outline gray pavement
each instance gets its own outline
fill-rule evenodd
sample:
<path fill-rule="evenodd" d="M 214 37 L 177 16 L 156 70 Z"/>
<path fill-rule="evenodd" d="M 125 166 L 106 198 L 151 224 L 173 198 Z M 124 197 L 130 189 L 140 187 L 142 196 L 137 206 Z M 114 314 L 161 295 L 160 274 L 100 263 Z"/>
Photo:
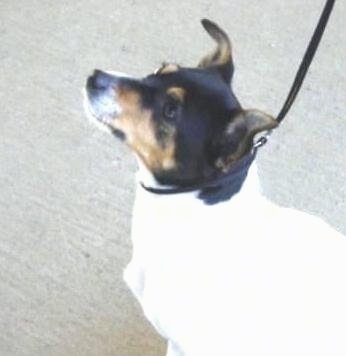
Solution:
<path fill-rule="evenodd" d="M 122 281 L 122 270 L 130 258 L 131 246 L 129 238 L 135 162 L 123 146 L 96 129 L 85 120 L 81 99 L 81 89 L 88 74 L 95 68 L 122 70 L 139 76 L 148 73 L 166 60 L 194 66 L 201 56 L 213 46 L 198 21 L 205 16 L 225 27 L 233 42 L 236 69 L 234 87 L 244 107 L 252 107 L 276 114 L 282 104 L 323 4 L 323 0 L 261 1 L 170 1 L 42 0 L 2 0 L 0 6 L 0 321 L 0 356 L 163 356 L 165 345 L 144 319 L 138 306 Z M 346 234 L 346 108 L 346 61 L 345 26 L 346 2 L 338 1 L 330 24 L 302 91 L 286 121 L 260 153 L 258 158 L 265 194 L 278 203 L 311 212 L 321 216 L 337 229 Z"/>

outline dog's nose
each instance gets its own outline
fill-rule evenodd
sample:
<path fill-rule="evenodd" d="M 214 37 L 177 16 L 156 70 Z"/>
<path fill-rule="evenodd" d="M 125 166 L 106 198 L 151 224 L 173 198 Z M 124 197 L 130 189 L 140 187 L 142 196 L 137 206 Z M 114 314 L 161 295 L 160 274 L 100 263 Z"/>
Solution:
<path fill-rule="evenodd" d="M 116 77 L 112 75 L 97 69 L 95 69 L 93 75 L 88 78 L 87 83 L 87 87 L 88 89 L 97 90 L 103 90 L 107 89 L 111 86 L 116 84 L 117 80 L 117 78 Z"/>

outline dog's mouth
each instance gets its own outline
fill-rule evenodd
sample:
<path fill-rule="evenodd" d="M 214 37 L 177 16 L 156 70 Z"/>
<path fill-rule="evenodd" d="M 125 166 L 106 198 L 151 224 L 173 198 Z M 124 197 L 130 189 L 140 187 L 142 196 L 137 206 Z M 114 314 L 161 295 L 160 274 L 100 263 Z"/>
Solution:
<path fill-rule="evenodd" d="M 84 91 L 84 108 L 86 112 L 88 117 L 93 120 L 106 126 L 109 126 L 119 114 L 119 111 L 115 104 L 111 99 L 106 96 L 96 96 L 86 88 Z"/>
<path fill-rule="evenodd" d="M 115 111 L 110 114 L 106 114 L 98 111 L 98 104 L 95 105 L 93 100 L 87 90 L 88 89 L 83 89 L 84 103 L 84 110 L 88 119 L 100 129 L 105 132 L 110 133 L 115 137 L 123 142 L 125 139 L 125 134 L 114 126 L 114 122 L 119 114 L 120 113 Z"/>

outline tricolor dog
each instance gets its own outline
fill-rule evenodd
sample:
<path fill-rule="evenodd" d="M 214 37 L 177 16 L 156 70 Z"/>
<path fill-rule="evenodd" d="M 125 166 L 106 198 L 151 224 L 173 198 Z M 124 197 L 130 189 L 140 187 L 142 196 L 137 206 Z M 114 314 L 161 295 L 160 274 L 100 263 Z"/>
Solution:
<path fill-rule="evenodd" d="M 306 213 L 276 206 L 261 195 L 255 164 L 254 135 L 276 128 L 277 123 L 271 116 L 257 110 L 243 109 L 231 88 L 233 65 L 230 42 L 225 32 L 209 20 L 203 20 L 202 24 L 211 37 L 217 42 L 216 50 L 201 60 L 196 68 L 189 68 L 167 63 L 154 73 L 140 79 L 97 70 L 88 78 L 86 86 L 86 104 L 89 114 L 116 136 L 121 138 L 137 157 L 139 164 L 132 230 L 133 256 L 124 273 L 125 280 L 141 304 L 145 315 L 160 334 L 168 340 L 167 355 L 172 356 L 271 356 L 346 355 L 346 239 L 321 220 Z"/>

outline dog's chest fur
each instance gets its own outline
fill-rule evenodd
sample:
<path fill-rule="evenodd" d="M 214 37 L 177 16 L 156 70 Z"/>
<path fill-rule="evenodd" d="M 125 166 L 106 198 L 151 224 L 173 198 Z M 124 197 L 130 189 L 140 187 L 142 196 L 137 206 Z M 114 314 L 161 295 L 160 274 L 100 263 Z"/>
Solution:
<path fill-rule="evenodd" d="M 133 243 L 133 257 L 125 272 L 124 278 L 141 304 L 146 315 L 161 334 L 176 344 L 187 355 L 285 355 L 324 355 L 323 350 L 330 350 L 331 345 L 336 345 L 334 355 L 345 354 L 346 346 L 345 336 L 346 332 L 346 242 L 344 238 L 319 219 L 291 209 L 278 208 L 260 195 L 255 166 L 253 166 L 241 191 L 228 202 L 210 206 L 205 205 L 191 193 L 172 196 L 159 196 L 149 193 L 138 187 L 133 217 L 132 235 Z"/>

